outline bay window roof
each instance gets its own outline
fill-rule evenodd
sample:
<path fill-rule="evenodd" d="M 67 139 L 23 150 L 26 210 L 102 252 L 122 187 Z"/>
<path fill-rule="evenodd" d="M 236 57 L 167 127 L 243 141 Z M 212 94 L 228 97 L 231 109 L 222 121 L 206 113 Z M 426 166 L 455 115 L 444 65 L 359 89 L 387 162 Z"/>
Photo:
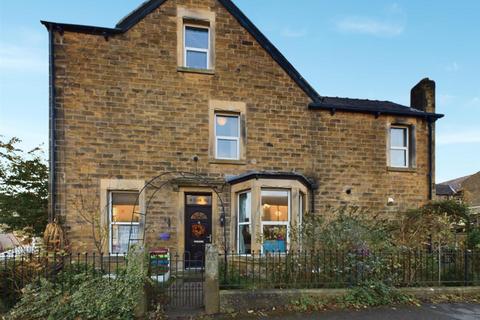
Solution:
<path fill-rule="evenodd" d="M 299 181 L 309 189 L 312 190 L 317 189 L 317 185 L 314 179 L 310 178 L 298 173 L 292 172 L 283 172 L 261 171 L 252 171 L 240 175 L 227 177 L 226 180 L 231 186 L 236 184 L 254 179 L 274 179 L 295 180 Z"/>

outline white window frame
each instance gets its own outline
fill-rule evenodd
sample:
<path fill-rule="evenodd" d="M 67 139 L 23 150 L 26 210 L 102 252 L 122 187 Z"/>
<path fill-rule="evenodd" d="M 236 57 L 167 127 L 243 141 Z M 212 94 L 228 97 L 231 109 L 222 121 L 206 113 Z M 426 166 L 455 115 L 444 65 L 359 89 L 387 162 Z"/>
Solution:
<path fill-rule="evenodd" d="M 251 254 L 244 253 L 240 253 L 240 232 L 241 226 L 248 225 L 249 227 L 250 233 L 251 235 L 252 229 L 252 222 L 253 218 L 252 205 L 252 192 L 251 190 L 248 190 L 237 193 L 237 253 L 243 255 L 249 256 Z M 249 222 L 240 222 L 240 195 L 245 194 L 246 194 L 249 193 L 250 195 L 250 217 Z"/>
<path fill-rule="evenodd" d="M 390 149 L 389 151 L 390 167 L 401 168 L 408 168 L 409 166 L 410 161 L 409 157 L 410 137 L 409 127 L 405 126 L 402 126 L 394 125 L 390 127 L 389 134 L 389 143 Z M 392 146 L 392 129 L 400 129 L 405 130 L 405 138 L 406 146 L 404 147 Z M 392 150 L 400 150 L 405 151 L 406 156 L 405 157 L 405 166 L 393 165 L 392 156 Z"/>
<path fill-rule="evenodd" d="M 215 112 L 214 115 L 214 125 L 215 147 L 215 159 L 224 160 L 240 160 L 240 141 L 241 123 L 240 114 L 233 114 L 227 113 Z M 223 136 L 217 136 L 217 117 L 223 117 L 237 117 L 238 127 L 237 137 Z M 236 149 L 236 156 L 231 158 L 227 157 L 219 157 L 218 152 L 218 141 L 221 140 L 236 141 L 237 148 Z"/>
<path fill-rule="evenodd" d="M 183 30 L 183 46 L 184 50 L 183 54 L 184 56 L 184 67 L 188 68 L 192 68 L 196 69 L 196 68 L 188 66 L 187 61 L 187 52 L 189 51 L 206 53 L 207 57 L 206 56 L 207 61 L 206 66 L 206 70 L 210 69 L 210 31 L 211 33 L 210 27 L 199 25 L 192 24 L 188 23 L 184 23 Z M 191 47 L 187 47 L 186 42 L 186 35 L 187 29 L 188 27 L 207 30 L 207 39 L 208 41 L 207 45 L 207 49 L 201 48 Z"/>
<path fill-rule="evenodd" d="M 113 252 L 113 247 L 112 249 L 113 241 L 113 225 L 123 225 L 138 226 L 139 230 L 138 232 L 140 233 L 140 221 L 138 222 L 114 222 L 113 219 L 113 206 L 112 195 L 115 193 L 133 193 L 138 195 L 140 191 L 128 190 L 109 190 L 108 193 L 108 216 L 109 226 L 108 230 L 109 230 L 108 234 L 109 238 L 109 252 L 110 254 L 114 254 L 119 256 L 123 256 L 125 254 L 122 252 Z"/>
<path fill-rule="evenodd" d="M 261 253 L 264 254 L 263 243 L 264 242 L 263 235 L 264 237 L 263 231 L 263 227 L 267 225 L 280 226 L 286 226 L 287 231 L 286 232 L 286 251 L 281 253 L 285 253 L 289 251 L 290 238 L 289 233 L 290 235 L 291 212 L 291 189 L 271 188 L 261 188 L 260 191 L 260 205 L 262 201 L 262 191 L 286 191 L 288 195 L 288 220 L 284 222 L 285 221 L 263 221 L 262 219 L 263 211 L 260 215 L 261 234 L 262 240 L 260 248 L 261 248 Z"/>

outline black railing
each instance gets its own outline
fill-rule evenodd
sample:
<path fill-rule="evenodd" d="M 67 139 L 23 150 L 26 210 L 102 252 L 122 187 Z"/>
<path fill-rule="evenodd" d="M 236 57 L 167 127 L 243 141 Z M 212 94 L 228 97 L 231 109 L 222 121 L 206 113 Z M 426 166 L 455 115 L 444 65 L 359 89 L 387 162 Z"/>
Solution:
<path fill-rule="evenodd" d="M 375 252 L 366 250 L 351 251 L 333 250 L 326 249 L 315 251 L 300 251 L 259 253 L 253 252 L 247 255 L 233 253 L 220 257 L 220 282 L 221 289 L 251 289 L 300 288 L 348 288 L 368 280 L 377 280 L 398 287 L 433 286 L 463 286 L 480 285 L 480 251 L 464 250 L 443 250 L 437 251 L 413 250 L 379 251 Z"/>
<path fill-rule="evenodd" d="M 79 253 L 73 254 L 61 253 L 53 253 L 37 251 L 31 253 L 19 254 L 0 254 L 0 297 L 5 305 L 9 307 L 13 306 L 21 296 L 21 291 L 26 285 L 39 279 L 44 278 L 61 288 L 64 287 L 65 282 L 69 280 L 62 271 L 66 271 L 70 274 L 91 273 L 95 275 L 106 277 L 110 279 L 115 279 L 117 274 L 125 269 L 126 265 L 126 261 L 123 254 L 115 254 Z"/>

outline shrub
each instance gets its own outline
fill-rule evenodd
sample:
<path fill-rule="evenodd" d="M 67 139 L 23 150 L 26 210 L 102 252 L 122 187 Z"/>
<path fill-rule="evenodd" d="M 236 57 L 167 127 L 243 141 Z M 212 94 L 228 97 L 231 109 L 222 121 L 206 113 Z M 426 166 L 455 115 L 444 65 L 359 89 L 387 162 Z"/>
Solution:
<path fill-rule="evenodd" d="M 45 279 L 41 279 L 35 283 L 28 285 L 23 291 L 22 299 L 14 308 L 6 318 L 11 320 L 22 319 L 30 320 L 41 319 L 135 319 L 135 308 L 142 299 L 142 294 L 147 276 L 142 263 L 143 256 L 135 255 L 128 255 L 127 260 L 127 269 L 119 273 L 115 279 L 103 276 L 99 273 L 91 272 L 76 273 L 72 270 L 64 270 L 58 276 L 57 285 Z"/>
<path fill-rule="evenodd" d="M 379 281 L 366 281 L 353 288 L 344 296 L 340 300 L 340 302 L 347 306 L 358 308 L 363 307 L 369 307 L 385 305 L 403 304 L 414 301 L 412 297 L 398 291 L 398 290 Z"/>

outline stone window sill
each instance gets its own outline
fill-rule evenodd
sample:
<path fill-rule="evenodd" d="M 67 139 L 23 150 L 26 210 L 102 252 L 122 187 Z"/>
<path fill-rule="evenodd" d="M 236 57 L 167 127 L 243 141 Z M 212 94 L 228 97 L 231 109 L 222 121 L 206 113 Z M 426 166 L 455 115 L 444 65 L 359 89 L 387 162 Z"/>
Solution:
<path fill-rule="evenodd" d="M 211 69 L 199 69 L 184 67 L 179 67 L 181 66 L 177 67 L 177 72 L 194 73 L 198 74 L 213 75 L 215 74 L 215 71 Z"/>
<path fill-rule="evenodd" d="M 247 161 L 245 160 L 228 160 L 214 159 L 210 159 L 209 162 L 211 164 L 222 164 L 239 165 L 246 165 L 247 163 Z"/>
<path fill-rule="evenodd" d="M 394 172 L 416 172 L 417 170 L 416 168 L 408 167 L 409 168 L 394 167 L 388 166 L 387 169 L 387 171 Z"/>

